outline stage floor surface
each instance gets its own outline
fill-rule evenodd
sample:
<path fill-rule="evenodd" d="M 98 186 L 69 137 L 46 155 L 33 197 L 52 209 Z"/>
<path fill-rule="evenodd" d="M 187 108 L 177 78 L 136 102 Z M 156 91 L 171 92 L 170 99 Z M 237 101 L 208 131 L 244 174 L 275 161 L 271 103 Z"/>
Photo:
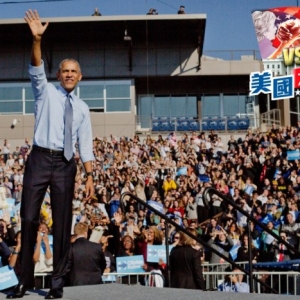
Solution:
<path fill-rule="evenodd" d="M 225 292 L 188 290 L 180 289 L 146 287 L 138 285 L 125 285 L 113 283 L 114 284 L 109 284 L 86 286 L 68 287 L 64 288 L 64 295 L 62 299 L 67 300 L 126 300 L 178 300 L 176 299 L 193 300 L 197 299 L 206 300 L 241 300 L 239 299 L 248 300 L 253 300 L 257 299 L 264 300 L 286 300 L 299 299 L 299 295 L 297 296 L 266 294 L 255 294 L 233 293 L 227 293 L 224 295 Z M 23 298 L 25 300 L 35 300 L 44 298 L 48 290 L 33 290 L 26 293 Z M 6 299 L 6 294 L 0 292 L 0 300 Z"/>

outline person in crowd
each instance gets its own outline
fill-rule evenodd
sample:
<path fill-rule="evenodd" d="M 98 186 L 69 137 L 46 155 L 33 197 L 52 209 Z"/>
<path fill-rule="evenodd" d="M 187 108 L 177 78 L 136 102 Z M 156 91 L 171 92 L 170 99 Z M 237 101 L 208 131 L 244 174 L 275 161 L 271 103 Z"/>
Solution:
<path fill-rule="evenodd" d="M 248 235 L 249 234 L 245 233 L 241 236 L 241 247 L 238 248 L 236 262 L 242 262 L 249 261 L 249 252 L 250 250 L 251 254 L 252 263 L 257 263 L 259 260 L 259 251 L 252 245 L 254 244 L 249 245 L 249 240 Z"/>
<path fill-rule="evenodd" d="M 97 7 L 94 8 L 94 14 L 93 12 L 92 16 L 102 16 L 102 15 L 99 11 Z"/>
<path fill-rule="evenodd" d="M 19 278 L 21 270 L 20 254 L 21 248 L 21 231 L 18 231 L 16 234 L 16 243 L 10 256 L 8 259 L 8 263 L 9 267 L 14 269 L 15 275 L 16 273 L 17 278 Z"/>
<path fill-rule="evenodd" d="M 185 10 L 185 6 L 181 5 L 178 11 L 178 14 L 186 14 Z"/>
<path fill-rule="evenodd" d="M 52 247 L 51 242 L 49 239 L 49 229 L 47 225 L 43 223 L 41 223 L 38 228 L 36 244 L 34 253 L 33 258 L 33 260 L 35 264 L 35 273 L 39 273 L 52 272 L 53 270 L 53 254 L 51 248 Z"/>
<path fill-rule="evenodd" d="M 273 261 L 279 262 L 288 261 L 293 257 L 294 252 L 290 250 L 287 246 L 282 243 L 277 241 L 278 240 L 274 240 L 273 245 L 273 250 L 274 256 Z M 287 234 L 285 231 L 281 231 L 280 234 L 281 239 L 288 243 L 289 243 L 288 239 L 287 238 Z"/>
<path fill-rule="evenodd" d="M 285 232 L 288 240 L 291 245 L 296 249 L 298 249 L 299 245 L 300 229 L 300 223 L 296 223 L 291 213 L 288 213 L 286 216 L 286 224 L 283 224 L 281 230 Z"/>
<path fill-rule="evenodd" d="M 0 255 L 3 266 L 5 266 L 9 264 L 9 258 L 11 254 L 11 252 L 9 248 L 5 242 L 0 235 Z"/>
<path fill-rule="evenodd" d="M 184 233 L 180 232 L 179 236 L 180 236 L 178 244 L 171 250 L 170 257 L 170 263 L 171 287 L 175 288 L 194 289 L 198 289 L 205 290 L 205 283 L 202 272 L 201 261 L 201 252 L 195 249 L 194 247 L 196 243 L 193 239 Z M 195 230 L 193 230 L 193 231 L 195 235 Z"/>
<path fill-rule="evenodd" d="M 208 242 L 209 245 L 213 248 L 219 253 L 223 254 L 225 257 L 229 257 L 229 253 L 234 243 L 230 236 L 229 236 L 223 228 L 220 228 L 220 230 L 215 230 L 211 238 Z M 210 259 L 210 263 L 216 264 L 225 262 L 224 258 L 220 257 L 219 255 L 214 252 L 213 252 Z"/>
<path fill-rule="evenodd" d="M 234 292 L 245 293 L 249 293 L 250 289 L 248 283 L 247 283 L 243 281 L 244 276 L 242 272 L 238 269 L 236 268 L 232 270 L 232 274 L 227 276 L 226 275 L 225 281 L 218 286 L 218 291 L 227 292 Z"/>
<path fill-rule="evenodd" d="M 71 245 L 69 250 L 62 260 L 66 263 L 58 265 L 58 270 L 54 273 L 53 277 L 59 277 L 69 275 L 70 286 L 102 284 L 102 277 L 103 273 L 106 268 L 106 262 L 102 247 L 99 243 L 95 243 L 87 240 L 88 234 L 88 225 L 84 223 L 77 223 L 74 228 L 74 233 L 76 237 L 75 241 Z"/>
<path fill-rule="evenodd" d="M 2 218 L 1 220 L 0 218 L 0 236 L 5 243 L 10 247 L 14 245 L 15 243 L 15 232 L 11 222 L 11 219 L 9 213 L 5 212 Z"/>

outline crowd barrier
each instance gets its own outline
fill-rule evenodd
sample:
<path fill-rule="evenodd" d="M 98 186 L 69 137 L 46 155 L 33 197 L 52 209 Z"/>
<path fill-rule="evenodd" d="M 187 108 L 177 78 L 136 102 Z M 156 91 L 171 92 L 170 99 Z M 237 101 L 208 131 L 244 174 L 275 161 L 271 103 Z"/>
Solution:
<path fill-rule="evenodd" d="M 272 289 L 276 290 L 278 294 L 291 295 L 300 295 L 300 272 L 290 271 L 276 271 L 258 270 L 260 271 L 253 270 L 253 276 L 268 284 Z M 158 273 L 153 274 L 153 272 L 146 272 L 144 273 L 105 273 L 102 278 L 104 284 L 110 283 L 129 284 L 129 285 L 138 284 L 142 281 L 144 282 L 146 286 L 155 286 L 155 276 L 161 277 L 160 280 L 164 286 L 164 279 L 162 275 Z M 232 272 L 226 271 L 229 266 L 230 269 L 230 264 L 226 263 L 218 264 L 210 264 L 205 261 L 202 265 L 203 275 L 206 282 L 206 290 L 217 290 L 218 286 L 222 284 L 227 276 L 232 275 Z M 272 293 L 272 290 L 265 287 L 261 284 L 253 280 L 254 293 Z M 45 278 L 51 275 L 51 273 L 35 273 L 35 277 L 42 277 L 43 288 L 45 288 Z M 246 269 L 248 262 L 247 262 L 238 263 Z M 249 283 L 249 276 L 244 275 L 245 282 Z M 237 274 L 245 274 L 241 272 L 234 272 Z"/>
<path fill-rule="evenodd" d="M 257 278 L 265 283 L 278 292 L 278 294 L 293 295 L 300 295 L 300 272 L 292 271 L 280 271 L 258 270 L 253 269 L 253 277 Z M 215 264 L 203 263 L 202 266 L 203 271 L 203 275 L 206 281 L 206 290 L 217 290 L 218 286 L 222 284 L 227 276 L 232 275 L 232 272 L 227 269 L 232 267 L 229 263 Z M 266 288 L 261 284 L 257 282 L 253 279 L 253 285 L 255 293 L 272 293 L 271 289 Z M 248 262 L 239 262 L 238 264 L 247 269 Z M 250 285 L 250 280 L 248 275 L 244 275 L 244 281 Z M 242 272 L 234 272 L 237 274 L 245 274 Z"/>

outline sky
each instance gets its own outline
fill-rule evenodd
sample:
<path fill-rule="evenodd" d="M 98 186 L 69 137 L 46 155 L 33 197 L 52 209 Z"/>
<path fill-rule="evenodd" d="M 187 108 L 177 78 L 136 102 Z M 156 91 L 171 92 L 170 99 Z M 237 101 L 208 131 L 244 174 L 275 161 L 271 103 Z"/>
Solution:
<path fill-rule="evenodd" d="M 102 15 L 106 16 L 121 15 L 143 15 L 147 13 L 150 8 L 155 8 L 159 14 L 177 14 L 180 5 L 184 5 L 187 14 L 206 14 L 206 27 L 203 51 L 238 50 L 259 50 L 251 17 L 251 11 L 286 6 L 298 6 L 300 0 L 51 0 L 0 0 L 0 19 L 23 18 L 24 12 L 28 9 L 37 9 L 42 18 L 53 17 L 90 16 L 97 6 Z"/>

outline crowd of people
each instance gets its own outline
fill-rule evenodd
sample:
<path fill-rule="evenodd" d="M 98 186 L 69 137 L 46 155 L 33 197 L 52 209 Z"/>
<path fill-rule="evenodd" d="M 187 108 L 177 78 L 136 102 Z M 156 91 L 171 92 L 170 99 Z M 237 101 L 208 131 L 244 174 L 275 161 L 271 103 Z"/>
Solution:
<path fill-rule="evenodd" d="M 165 243 L 165 220 L 144 207 L 128 195 L 124 197 L 125 211 L 121 210 L 120 201 L 123 193 L 128 192 L 156 207 L 182 227 L 192 230 L 204 241 L 221 253 L 237 262 L 246 261 L 251 250 L 253 262 L 276 262 L 299 258 L 300 220 L 300 163 L 296 157 L 291 158 L 290 153 L 296 153 L 300 145 L 300 127 L 277 127 L 273 125 L 272 129 L 265 133 L 250 130 L 239 137 L 230 136 L 228 143 L 222 143 L 222 137 L 215 132 L 187 132 L 178 137 L 174 131 L 165 137 L 148 135 L 144 137 L 137 135 L 130 137 L 94 137 L 93 148 L 95 159 L 93 163 L 93 178 L 95 193 L 91 200 L 86 200 L 84 183 L 86 179 L 83 165 L 77 154 L 76 158 L 77 168 L 73 204 L 73 225 L 80 222 L 88 225 L 90 237 L 97 230 L 101 232 L 98 241 L 103 247 L 107 265 L 104 272 L 112 272 L 116 270 L 115 257 L 142 254 L 145 262 L 143 270 L 164 269 L 164 263 L 152 263 L 147 261 L 147 245 L 161 245 Z M 25 144 L 12 150 L 8 140 L 5 140 L 0 152 L 0 185 L 5 188 L 6 198 L 14 198 L 16 205 L 21 202 L 23 173 L 31 147 L 27 138 Z M 20 251 L 17 232 L 21 229 L 17 212 L 12 218 L 3 208 L 2 219 L 0 219 L 0 247 L 2 258 L 2 263 L 7 264 Z M 260 227 L 248 221 L 246 217 L 221 198 L 215 195 L 210 196 L 209 207 L 205 206 L 202 197 L 205 187 L 213 187 L 231 199 L 244 210 L 295 248 L 294 252 Z M 52 225 L 50 196 L 47 192 L 41 209 L 40 222 L 46 225 L 50 234 Z M 198 243 L 192 243 L 194 248 L 202 250 L 201 259 L 213 263 L 223 263 L 224 259 Z M 180 244 L 180 234 L 174 226 L 169 226 L 169 243 L 174 246 Z M 250 225 L 252 242 L 249 246 L 247 230 Z M 36 252 L 34 262 L 40 261 Z M 42 237 L 36 242 L 41 243 Z"/>

